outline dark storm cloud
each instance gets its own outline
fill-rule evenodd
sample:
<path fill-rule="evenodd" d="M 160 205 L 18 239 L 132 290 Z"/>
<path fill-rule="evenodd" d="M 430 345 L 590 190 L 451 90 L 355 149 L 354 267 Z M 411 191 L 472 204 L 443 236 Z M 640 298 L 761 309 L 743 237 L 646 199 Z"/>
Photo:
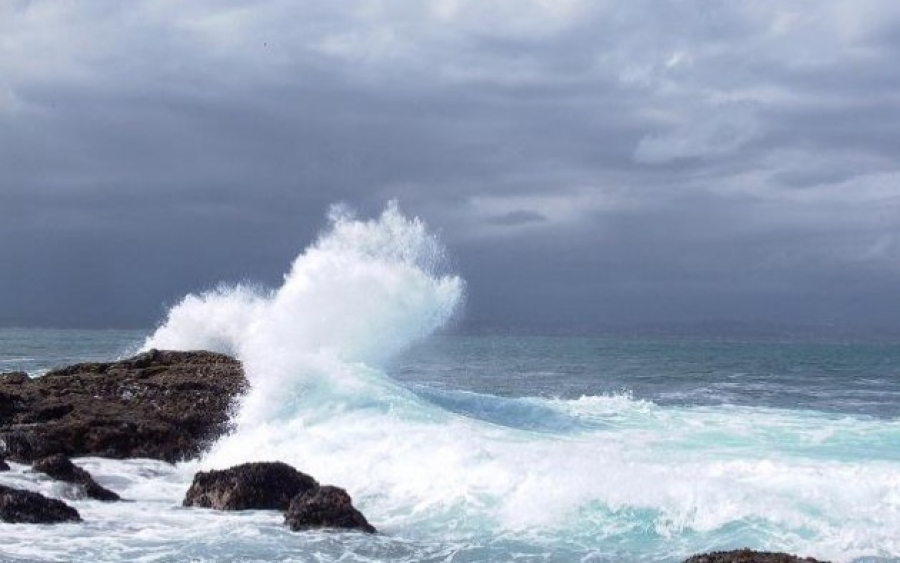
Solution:
<path fill-rule="evenodd" d="M 900 134 L 900 78 L 894 64 L 900 54 L 900 7 L 888 1 L 710 3 L 706 2 L 470 1 L 303 3 L 284 0 L 180 3 L 168 0 L 60 2 L 46 0 L 5 2 L 0 14 L 0 324 L 148 325 L 161 317 L 165 303 L 223 280 L 273 283 L 322 225 L 329 205 L 340 200 L 368 215 L 392 198 L 439 230 L 469 286 L 468 318 L 473 322 L 601 325 L 719 320 L 900 326 Z"/>

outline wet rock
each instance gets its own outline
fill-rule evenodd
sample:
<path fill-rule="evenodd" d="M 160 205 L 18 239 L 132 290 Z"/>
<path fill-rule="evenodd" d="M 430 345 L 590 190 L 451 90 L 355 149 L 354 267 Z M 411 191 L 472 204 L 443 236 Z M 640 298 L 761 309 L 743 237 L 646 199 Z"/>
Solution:
<path fill-rule="evenodd" d="M 276 509 L 283 511 L 287 509 L 293 497 L 319 485 L 315 479 L 298 471 L 289 465 L 279 462 L 258 462 L 244 464 L 223 470 L 214 470 L 195 474 L 193 482 L 184 500 L 182 505 L 226 510 Z"/>
<path fill-rule="evenodd" d="M 812 558 L 802 558 L 794 555 L 783 553 L 763 552 L 747 549 L 724 551 L 714 552 L 692 556 L 683 563 L 828 563 Z"/>
<path fill-rule="evenodd" d="M 0 521 L 11 523 L 28 523 L 43 524 L 81 521 L 80 515 L 75 509 L 58 500 L 45 497 L 38 493 L 11 488 L 0 485 Z"/>
<path fill-rule="evenodd" d="M 56 454 L 37 461 L 32 466 L 33 470 L 47 475 L 54 479 L 79 486 L 88 498 L 104 501 L 117 501 L 121 499 L 118 494 L 99 485 L 87 471 L 77 466 L 66 456 L 62 454 Z"/>
<path fill-rule="evenodd" d="M 7 464 L 3 458 L 0 458 L 0 472 L 5 471 L 9 471 L 11 467 Z"/>
<path fill-rule="evenodd" d="M 42 377 L 33 378 L 7 375 L 0 379 L 0 454 L 12 460 L 27 463 L 58 453 L 73 456 L 89 455 L 123 459 L 143 457 L 173 462 L 198 456 L 213 440 L 230 430 L 229 418 L 236 398 L 247 389 L 247 382 L 239 362 L 230 356 L 202 351 L 189 352 L 152 350 L 126 360 L 104 363 L 84 363 L 50 371 Z"/>
<path fill-rule="evenodd" d="M 357 509 L 352 506 L 352 500 L 345 490 L 332 486 L 321 486 L 302 493 L 293 498 L 285 516 L 285 523 L 292 531 L 298 531 L 327 528 L 348 529 L 357 530 L 374 534 L 376 530 Z"/>

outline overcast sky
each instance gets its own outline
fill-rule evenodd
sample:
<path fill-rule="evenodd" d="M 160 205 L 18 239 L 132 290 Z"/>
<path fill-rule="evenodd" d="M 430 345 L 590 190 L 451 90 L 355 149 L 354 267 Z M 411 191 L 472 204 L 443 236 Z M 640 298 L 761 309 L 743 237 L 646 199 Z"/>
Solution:
<path fill-rule="evenodd" d="M 722 321 L 900 329 L 900 2 L 885 1 L 489 0 L 302 1 L 292 0 L 3 0 L 0 4 L 0 325 L 153 326 L 179 296 L 227 281 L 277 283 L 293 258 L 322 228 L 329 205 L 340 200 L 370 216 L 392 199 L 439 231 L 469 289 L 465 317 L 470 324 L 591 326 Z"/>

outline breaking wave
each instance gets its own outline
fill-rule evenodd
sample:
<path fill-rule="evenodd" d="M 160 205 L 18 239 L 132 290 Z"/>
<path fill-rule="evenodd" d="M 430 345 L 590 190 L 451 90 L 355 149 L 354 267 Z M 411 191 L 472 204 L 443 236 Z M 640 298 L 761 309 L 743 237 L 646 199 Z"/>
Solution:
<path fill-rule="evenodd" d="M 252 388 L 241 405 L 235 433 L 220 440 L 201 463 L 212 468 L 253 460 L 284 460 L 324 481 L 345 486 L 372 522 L 391 536 L 417 539 L 440 538 L 455 560 L 484 560 L 502 546 L 502 553 L 550 554 L 561 559 L 601 560 L 642 553 L 641 560 L 668 560 L 714 547 L 757 545 L 843 560 L 864 555 L 900 554 L 900 426 L 896 423 L 797 411 L 728 407 L 663 407 L 622 394 L 569 400 L 500 397 L 404 386 L 389 378 L 389 358 L 449 323 L 465 297 L 464 281 L 446 269 L 443 247 L 419 219 L 406 217 L 391 203 L 378 218 L 363 221 L 340 209 L 332 212 L 330 228 L 295 260 L 280 287 L 270 290 L 235 285 L 184 298 L 145 344 L 145 348 L 210 349 L 233 354 L 242 359 Z"/>

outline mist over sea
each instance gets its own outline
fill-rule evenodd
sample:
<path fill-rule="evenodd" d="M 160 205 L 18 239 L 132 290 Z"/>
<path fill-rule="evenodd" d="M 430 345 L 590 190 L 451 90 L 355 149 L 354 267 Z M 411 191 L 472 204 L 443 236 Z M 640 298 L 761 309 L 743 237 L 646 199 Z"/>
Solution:
<path fill-rule="evenodd" d="M 112 504 L 66 499 L 82 513 L 84 524 L 49 526 L 0 525 L 0 559 L 7 561 L 675 561 L 705 550 L 744 547 L 793 552 L 836 561 L 900 561 L 900 345 L 887 342 L 833 342 L 794 338 L 718 339 L 471 333 L 452 328 L 466 284 L 444 266 L 441 247 L 422 224 L 391 207 L 370 222 L 339 215 L 318 241 L 299 255 L 279 287 L 270 290 L 230 285 L 182 299 L 156 329 L 144 331 L 0 329 L 0 371 L 26 370 L 36 378 L 49 368 L 78 361 L 121 358 L 144 348 L 209 349 L 235 354 L 243 362 L 252 387 L 236 417 L 236 432 L 219 440 L 201 460 L 174 465 L 148 460 L 78 459 L 100 482 L 136 502 Z M 343 486 L 381 534 L 292 533 L 281 525 L 281 515 L 264 511 L 228 513 L 182 508 L 181 501 L 195 470 L 263 460 L 283 460 L 323 481 Z M 0 483 L 66 498 L 60 486 L 14 463 Z"/>

